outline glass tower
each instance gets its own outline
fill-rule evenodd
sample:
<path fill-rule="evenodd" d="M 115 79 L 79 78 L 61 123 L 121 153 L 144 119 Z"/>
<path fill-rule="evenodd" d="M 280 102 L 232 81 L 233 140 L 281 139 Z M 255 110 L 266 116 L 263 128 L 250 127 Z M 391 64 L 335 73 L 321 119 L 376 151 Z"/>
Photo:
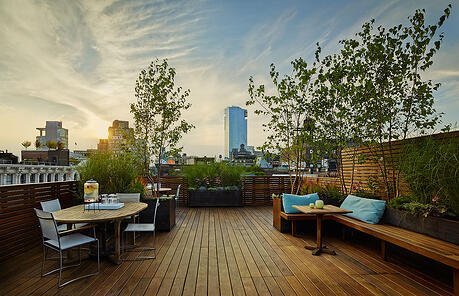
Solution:
<path fill-rule="evenodd" d="M 224 125 L 225 133 L 225 157 L 231 158 L 232 149 L 239 149 L 241 144 L 244 144 L 244 146 L 247 146 L 247 110 L 236 106 L 232 106 L 225 109 Z"/>

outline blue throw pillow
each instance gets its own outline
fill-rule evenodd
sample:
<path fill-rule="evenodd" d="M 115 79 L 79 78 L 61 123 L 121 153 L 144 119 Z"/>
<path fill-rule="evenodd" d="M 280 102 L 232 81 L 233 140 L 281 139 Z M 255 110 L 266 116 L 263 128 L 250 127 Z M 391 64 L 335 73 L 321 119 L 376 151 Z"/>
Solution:
<path fill-rule="evenodd" d="M 379 200 L 363 198 L 351 195 L 348 195 L 341 205 L 340 207 L 349 210 L 354 211 L 345 215 L 362 221 L 371 224 L 378 224 L 383 215 L 385 209 L 386 201 L 382 200 Z"/>
<path fill-rule="evenodd" d="M 302 195 L 297 195 L 284 193 L 282 199 L 284 211 L 285 213 L 289 214 L 298 213 L 302 213 L 293 207 L 293 205 L 297 205 L 304 206 L 314 202 L 319 199 L 318 193 L 314 193 L 301 196 Z"/>

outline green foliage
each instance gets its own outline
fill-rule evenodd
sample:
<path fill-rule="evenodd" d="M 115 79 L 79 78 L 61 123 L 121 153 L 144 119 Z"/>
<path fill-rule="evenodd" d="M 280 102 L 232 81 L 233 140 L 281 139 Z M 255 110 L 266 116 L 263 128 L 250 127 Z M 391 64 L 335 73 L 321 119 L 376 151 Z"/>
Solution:
<path fill-rule="evenodd" d="M 413 201 L 413 197 L 405 196 L 399 196 L 392 199 L 388 202 L 388 206 L 392 208 L 399 209 L 403 209 L 404 204 L 409 203 Z"/>
<path fill-rule="evenodd" d="M 167 60 L 160 61 L 157 59 L 148 66 L 148 68 L 141 71 L 136 81 L 135 94 L 136 102 L 131 104 L 131 113 L 133 114 L 135 122 L 135 132 L 139 149 L 143 155 L 143 172 L 147 175 L 150 159 L 154 158 L 158 164 L 158 179 L 161 171 L 161 161 L 164 151 L 172 151 L 175 153 L 181 149 L 177 146 L 181 136 L 191 130 L 194 126 L 181 118 L 182 112 L 190 108 L 191 104 L 187 102 L 190 90 L 182 90 L 182 87 L 175 87 L 175 77 L 176 73 L 175 69 L 169 66 Z"/>
<path fill-rule="evenodd" d="M 425 217 L 430 216 L 444 217 L 446 216 L 450 217 L 453 216 L 457 216 L 453 213 L 448 211 L 448 209 L 446 206 L 439 204 L 427 204 L 417 201 L 415 197 L 411 196 L 410 197 L 406 196 L 402 196 L 391 199 L 387 205 L 392 208 L 408 211 L 412 214 L 417 215 L 421 215 Z"/>
<path fill-rule="evenodd" d="M 439 140 L 435 140 L 431 138 L 427 138 L 405 146 L 399 162 L 399 168 L 404 178 L 409 184 L 411 190 L 417 201 L 424 204 L 445 205 L 458 215 L 459 211 L 459 138 L 454 138 Z"/>
<path fill-rule="evenodd" d="M 373 193 L 363 190 L 360 189 L 352 193 L 352 195 L 353 195 L 364 198 L 373 199 L 381 199 L 373 194 Z"/>
<path fill-rule="evenodd" d="M 288 163 L 290 168 L 294 168 L 295 179 L 291 178 L 291 192 L 299 190 L 300 177 L 303 173 L 303 165 L 306 161 L 313 162 L 315 154 L 309 155 L 315 131 L 314 126 L 314 121 L 309 117 L 308 113 L 311 108 L 311 99 L 313 95 L 313 86 L 312 82 L 317 69 L 315 63 L 308 65 L 301 57 L 291 62 L 294 74 L 281 77 L 274 64 L 270 65 L 270 77 L 276 92 L 272 95 L 266 92 L 265 85 L 256 86 L 253 77 L 249 77 L 249 86 L 248 91 L 250 98 L 245 104 L 248 106 L 257 104 L 257 108 L 254 114 L 268 117 L 269 121 L 263 125 L 263 129 L 268 133 L 267 139 L 263 145 L 261 150 L 268 151 L 280 154 L 282 159 Z M 315 148 L 314 153 L 318 151 Z"/>
<path fill-rule="evenodd" d="M 254 168 L 245 168 L 247 167 L 229 165 L 224 163 L 214 163 L 210 164 L 197 164 L 189 166 L 185 166 L 182 171 L 182 174 L 186 180 L 189 188 L 201 188 L 199 187 L 212 188 L 239 187 L 241 186 L 241 176 L 252 172 Z"/>
<path fill-rule="evenodd" d="M 20 144 L 27 150 L 29 146 L 30 147 L 31 146 L 31 142 L 29 141 L 25 141 Z"/>
<path fill-rule="evenodd" d="M 99 152 L 90 155 L 87 161 L 77 167 L 82 183 L 90 179 L 96 180 L 99 184 L 99 192 L 108 194 L 113 193 L 138 192 L 143 193 L 143 186 L 138 179 L 141 167 L 139 165 L 131 155 L 127 153 L 117 155 L 109 152 Z M 84 187 L 81 183 L 80 188 Z"/>
<path fill-rule="evenodd" d="M 47 140 L 46 145 L 49 149 L 57 149 L 58 145 L 57 147 L 57 142 L 53 141 L 48 141 Z"/>
<path fill-rule="evenodd" d="M 363 24 L 361 31 L 356 34 L 357 39 L 349 39 L 341 41 L 343 47 L 340 54 L 337 58 L 339 67 L 331 72 L 339 77 L 344 76 L 339 80 L 343 84 L 331 84 L 338 89 L 346 89 L 345 94 L 350 94 L 348 90 L 353 91 L 349 103 L 352 112 L 348 114 L 357 125 L 362 143 L 372 145 L 372 154 L 380 163 L 381 173 L 388 200 L 397 194 L 397 180 L 395 172 L 389 168 L 394 167 L 394 157 L 389 153 L 385 152 L 384 142 L 388 142 L 390 147 L 392 140 L 406 139 L 410 134 L 417 133 L 424 134 L 432 130 L 439 123 L 440 117 L 433 106 L 434 100 L 433 94 L 441 85 L 425 79 L 424 73 L 432 66 L 434 56 L 438 51 L 444 36 L 438 33 L 439 29 L 450 15 L 451 5 L 449 5 L 436 24 L 426 24 L 426 10 L 416 10 L 413 16 L 409 17 L 409 25 L 399 25 L 389 28 L 381 26 L 374 28 L 374 20 Z M 335 66 L 335 62 L 330 65 Z"/>
<path fill-rule="evenodd" d="M 318 193 L 319 197 L 323 200 L 324 200 L 326 204 L 330 204 L 339 205 L 342 203 L 346 196 L 346 194 L 343 194 L 340 189 L 336 186 L 331 184 L 326 184 L 325 186 L 321 186 L 315 183 L 308 183 L 303 186 L 301 193 L 303 194 Z"/>

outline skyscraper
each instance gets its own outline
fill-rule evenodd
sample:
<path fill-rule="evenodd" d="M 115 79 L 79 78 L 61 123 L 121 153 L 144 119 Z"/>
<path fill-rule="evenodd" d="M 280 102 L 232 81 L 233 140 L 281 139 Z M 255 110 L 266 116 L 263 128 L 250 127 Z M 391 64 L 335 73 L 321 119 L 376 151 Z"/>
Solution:
<path fill-rule="evenodd" d="M 224 126 L 225 132 L 225 156 L 229 158 L 231 157 L 231 153 L 233 149 L 239 149 L 241 144 L 244 144 L 244 146 L 247 146 L 247 110 L 236 106 L 226 107 L 225 112 Z"/>

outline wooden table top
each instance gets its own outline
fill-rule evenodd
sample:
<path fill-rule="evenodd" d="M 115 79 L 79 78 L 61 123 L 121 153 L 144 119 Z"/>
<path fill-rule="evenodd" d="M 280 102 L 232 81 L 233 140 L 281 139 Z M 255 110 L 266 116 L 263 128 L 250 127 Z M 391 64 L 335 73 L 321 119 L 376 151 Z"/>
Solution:
<path fill-rule="evenodd" d="M 123 207 L 119 209 L 115 210 L 84 210 L 84 205 L 79 205 L 57 211 L 53 213 L 54 217 L 57 222 L 68 223 L 96 222 L 100 222 L 114 220 L 135 215 L 148 207 L 147 203 L 135 202 L 133 203 L 125 203 Z"/>
<path fill-rule="evenodd" d="M 308 206 L 301 206 L 293 205 L 293 207 L 305 214 L 338 214 L 351 213 L 352 211 L 345 209 L 340 208 L 332 205 L 324 205 L 324 209 L 311 208 Z"/>

